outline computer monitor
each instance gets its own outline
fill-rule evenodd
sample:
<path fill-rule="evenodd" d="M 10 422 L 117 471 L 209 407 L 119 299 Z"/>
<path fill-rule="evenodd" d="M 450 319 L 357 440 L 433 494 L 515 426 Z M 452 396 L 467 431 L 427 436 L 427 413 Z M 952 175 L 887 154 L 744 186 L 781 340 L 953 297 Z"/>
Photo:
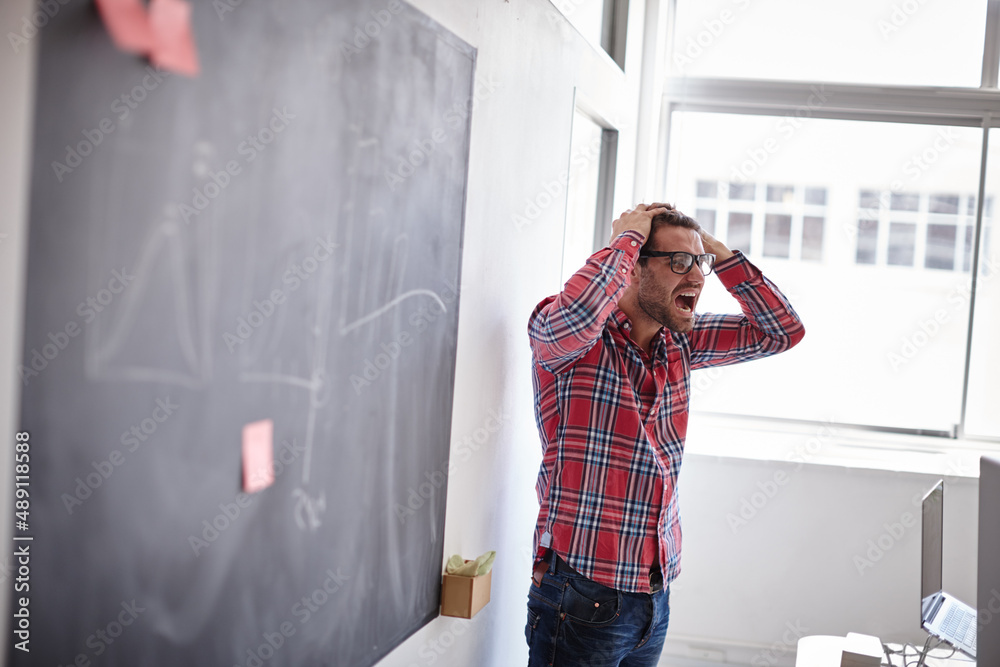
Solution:
<path fill-rule="evenodd" d="M 922 505 L 922 513 L 921 600 L 925 600 L 941 591 L 943 586 L 942 576 L 943 564 L 943 481 L 939 481 L 925 496 Z"/>
<path fill-rule="evenodd" d="M 922 505 L 922 524 L 921 627 L 931 635 L 947 643 L 973 658 L 977 657 L 977 610 L 942 589 L 944 494 L 944 481 L 939 481 L 925 496 Z"/>
<path fill-rule="evenodd" d="M 1000 457 L 983 456 L 980 460 L 977 604 L 979 633 L 978 638 L 977 664 L 987 667 L 1000 664 Z"/>

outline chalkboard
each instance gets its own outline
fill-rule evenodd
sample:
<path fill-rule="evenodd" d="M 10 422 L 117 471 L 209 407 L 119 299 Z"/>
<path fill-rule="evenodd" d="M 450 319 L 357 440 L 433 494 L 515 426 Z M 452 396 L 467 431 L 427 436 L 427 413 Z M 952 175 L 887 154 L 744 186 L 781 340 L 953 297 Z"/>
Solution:
<path fill-rule="evenodd" d="M 34 139 L 20 428 L 30 433 L 30 517 L 24 530 L 30 550 L 30 653 L 10 649 L 14 665 L 372 665 L 437 614 L 457 337 L 461 255 L 476 51 L 414 8 L 396 1 L 195 1 L 192 22 L 202 73 L 195 79 L 159 72 L 144 60 L 116 51 L 92 3 L 66 3 L 40 32 Z M 273 420 L 273 485 L 243 496 L 243 428 L 261 420 Z"/>

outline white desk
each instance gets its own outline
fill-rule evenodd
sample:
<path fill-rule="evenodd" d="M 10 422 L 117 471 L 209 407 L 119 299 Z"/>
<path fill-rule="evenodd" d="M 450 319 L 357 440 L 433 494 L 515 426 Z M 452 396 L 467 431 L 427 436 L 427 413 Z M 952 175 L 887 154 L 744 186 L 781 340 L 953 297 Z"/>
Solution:
<path fill-rule="evenodd" d="M 803 637 L 798 640 L 796 656 L 796 667 L 840 667 L 841 655 L 845 637 L 815 635 Z M 926 663 L 929 667 L 975 667 L 976 663 L 963 654 L 957 653 L 953 657 L 946 659 L 937 659 L 929 657 Z M 894 656 L 894 665 L 898 667 L 902 665 L 901 656 Z M 898 647 L 890 643 L 890 649 Z M 941 653 L 940 649 L 933 652 Z"/>

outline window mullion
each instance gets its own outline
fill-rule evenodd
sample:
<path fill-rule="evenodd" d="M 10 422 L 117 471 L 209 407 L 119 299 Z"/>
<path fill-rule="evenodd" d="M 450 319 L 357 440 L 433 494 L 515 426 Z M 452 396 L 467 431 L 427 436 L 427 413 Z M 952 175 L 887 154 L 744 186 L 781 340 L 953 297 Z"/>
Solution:
<path fill-rule="evenodd" d="M 998 69 L 1000 69 L 1000 0 L 988 0 L 986 25 L 981 88 L 996 89 L 998 85 Z"/>
<path fill-rule="evenodd" d="M 973 245 L 970 268 L 971 276 L 969 304 L 969 319 L 966 343 L 962 398 L 961 402 L 960 421 L 957 427 L 958 437 L 964 437 L 966 423 L 972 351 L 974 317 L 978 283 L 983 222 L 986 195 L 985 190 L 985 184 L 988 154 L 988 145 L 990 120 L 988 117 L 984 122 L 979 184 L 975 225 L 975 230 L 973 234 Z"/>

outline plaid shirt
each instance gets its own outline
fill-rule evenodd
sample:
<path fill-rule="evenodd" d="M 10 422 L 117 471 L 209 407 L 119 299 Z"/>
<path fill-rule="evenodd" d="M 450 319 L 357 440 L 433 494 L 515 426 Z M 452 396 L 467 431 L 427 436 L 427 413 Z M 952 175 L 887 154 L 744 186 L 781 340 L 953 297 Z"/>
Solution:
<path fill-rule="evenodd" d="M 629 276 L 642 244 L 642 235 L 630 230 L 590 257 L 559 294 L 542 300 L 529 319 L 529 335 L 533 358 L 533 380 L 536 420 L 544 453 L 536 486 L 540 507 L 533 543 L 537 560 L 550 548 L 581 574 L 597 582 L 626 592 L 650 592 L 649 572 L 658 555 L 665 586 L 680 572 L 681 532 L 676 486 L 686 434 L 691 370 L 737 363 L 786 351 L 804 336 L 804 326 L 784 296 L 740 252 L 716 265 L 716 273 L 726 289 L 738 299 L 744 315 L 696 314 L 692 332 L 683 335 L 661 328 L 651 342 L 651 359 L 630 337 L 630 321 L 616 305 L 629 283 Z"/>

